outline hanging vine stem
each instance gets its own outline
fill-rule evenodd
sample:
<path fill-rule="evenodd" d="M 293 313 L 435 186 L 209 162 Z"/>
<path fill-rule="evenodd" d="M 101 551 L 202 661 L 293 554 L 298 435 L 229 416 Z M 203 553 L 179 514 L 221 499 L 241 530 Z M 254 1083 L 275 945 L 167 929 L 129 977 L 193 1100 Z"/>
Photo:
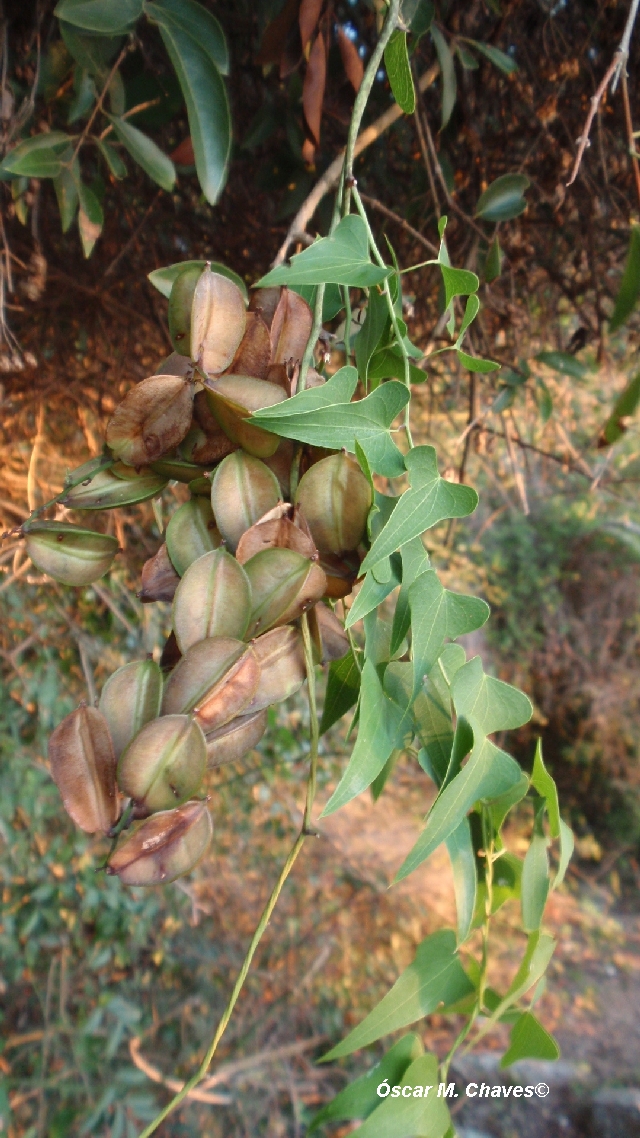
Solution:
<path fill-rule="evenodd" d="M 257 925 L 227 1005 L 219 1022 L 212 1040 L 198 1069 L 182 1088 L 141 1133 L 138 1138 L 149 1138 L 163 1121 L 175 1110 L 206 1075 L 219 1043 L 228 1025 L 250 969 L 252 962 L 283 888 L 290 874 L 307 837 L 315 834 L 310 825 L 317 779 L 319 728 L 315 684 L 315 670 L 308 618 L 306 612 L 301 619 L 310 716 L 310 760 L 303 820 L 301 830 L 286 860 Z"/>
<path fill-rule="evenodd" d="M 392 325 L 403 360 L 404 382 L 410 391 L 410 380 L 409 359 L 403 335 L 398 324 L 398 319 L 389 287 L 388 278 L 384 278 L 383 289 Z M 357 208 L 366 226 L 369 241 L 374 257 L 382 269 L 387 267 L 377 245 L 363 204 L 354 182 L 352 189 Z M 404 426 L 409 447 L 413 449 L 413 442 L 410 424 L 410 401 L 408 401 L 405 410 L 405 419 Z"/>
<path fill-rule="evenodd" d="M 387 16 L 381 34 L 367 65 L 355 100 L 351 118 L 340 180 L 337 190 L 333 215 L 329 235 L 333 233 L 341 217 L 349 213 L 350 207 L 350 194 L 353 183 L 353 168 L 355 157 L 355 150 L 361 123 L 371 90 L 388 42 L 399 21 L 401 0 L 390 0 Z M 319 283 L 316 293 L 313 324 L 302 359 L 297 391 L 305 390 L 308 370 L 312 362 L 315 348 L 322 325 L 322 315 L 325 285 Z"/>

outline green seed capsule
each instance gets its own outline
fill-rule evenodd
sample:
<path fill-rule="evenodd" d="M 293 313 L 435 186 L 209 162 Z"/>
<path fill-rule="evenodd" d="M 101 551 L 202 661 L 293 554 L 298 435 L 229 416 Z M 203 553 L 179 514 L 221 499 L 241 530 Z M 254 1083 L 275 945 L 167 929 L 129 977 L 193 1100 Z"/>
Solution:
<path fill-rule="evenodd" d="M 61 499 L 62 504 L 72 510 L 97 510 L 110 509 L 142 502 L 160 494 L 167 484 L 167 479 L 145 467 L 143 472 L 128 477 L 122 472 L 132 469 L 116 463 L 119 467 L 118 474 L 106 469 L 98 473 L 90 480 L 76 486 L 65 493 Z"/>
<path fill-rule="evenodd" d="M 206 745 L 202 731 L 192 717 L 185 715 L 170 715 L 157 718 L 146 724 L 121 755 L 118 765 L 117 778 L 121 792 L 132 799 L 138 816 L 144 816 L 181 804 L 198 792 L 206 769 Z"/>
<path fill-rule="evenodd" d="M 225 725 L 214 732 L 207 733 L 206 737 L 207 749 L 207 768 L 212 768 L 241 759 L 248 751 L 255 747 L 262 737 L 266 729 L 267 723 L 267 711 L 263 710 L 250 714 L 244 714 L 235 718 Z"/>
<path fill-rule="evenodd" d="M 133 886 L 147 886 L 168 883 L 191 871 L 206 852 L 211 840 L 213 830 L 210 816 L 205 801 L 191 801 L 178 808 L 154 814 L 121 839 L 107 866 L 107 874 L 118 875 L 123 884 Z"/>
<path fill-rule="evenodd" d="M 118 818 L 118 800 L 116 784 L 116 759 L 106 719 L 99 710 L 81 705 L 56 727 L 49 740 L 48 753 L 53 778 L 61 794 L 65 810 L 79 827 L 88 833 L 107 832 Z"/>
<path fill-rule="evenodd" d="M 267 549 L 251 558 L 244 567 L 251 586 L 252 606 L 249 628 L 251 635 L 255 636 L 276 626 L 288 623 L 299 616 L 324 595 L 326 584 L 325 574 L 316 563 L 289 549 Z"/>
<path fill-rule="evenodd" d="M 183 356 L 191 357 L 191 316 L 194 295 L 197 283 L 203 271 L 201 265 L 191 265 L 182 270 L 176 277 L 173 283 L 169 299 L 168 312 L 169 335 L 176 352 Z"/>
<path fill-rule="evenodd" d="M 250 415 L 262 408 L 280 403 L 286 398 L 285 391 L 279 385 L 244 375 L 226 374 L 215 380 L 208 380 L 205 385 L 210 407 L 228 437 L 250 454 L 263 458 L 273 455 L 278 448 L 280 440 L 278 436 L 248 422 Z"/>
<path fill-rule="evenodd" d="M 245 636 L 251 611 L 251 593 L 248 579 L 244 570 L 230 554 L 221 548 L 205 554 L 190 565 L 177 588 L 173 604 L 173 625 L 178 645 L 183 654 L 195 643 L 213 636 L 232 637 L 240 640 Z"/>
<path fill-rule="evenodd" d="M 155 472 L 162 475 L 166 478 L 187 484 L 191 483 L 192 480 L 201 476 L 203 470 L 202 465 L 192 463 L 176 458 L 166 458 L 153 463 L 150 468 Z"/>
<path fill-rule="evenodd" d="M 218 527 L 229 548 L 235 551 L 242 535 L 270 510 L 276 506 L 280 498 L 280 489 L 275 475 L 259 459 L 239 449 L 226 457 L 216 469 L 211 486 L 211 503 Z"/>
<path fill-rule="evenodd" d="M 130 663 L 120 668 L 107 680 L 101 695 L 99 707 L 109 727 L 116 757 L 118 758 L 143 727 L 147 723 L 159 716 L 162 699 L 162 674 L 158 664 L 150 659 Z"/>
<path fill-rule="evenodd" d="M 184 439 L 191 425 L 194 390 L 194 384 L 181 376 L 160 375 L 147 378 L 131 389 L 116 409 L 107 426 L 106 437 L 107 444 L 118 459 L 131 466 L 143 466 L 156 461 L 173 449 Z"/>
<path fill-rule="evenodd" d="M 329 456 L 314 464 L 303 476 L 299 483 L 295 498 L 309 526 L 313 538 L 320 553 L 336 555 L 355 550 L 365 536 L 367 519 L 372 502 L 372 493 L 370 485 L 356 461 L 344 453 Z"/>
<path fill-rule="evenodd" d="M 235 639 L 214 637 L 194 644 L 176 666 L 167 683 L 162 708 L 163 715 L 192 712 L 205 733 L 215 730 L 243 712 L 256 693 L 260 676 L 260 667 L 252 648 Z"/>
<path fill-rule="evenodd" d="M 206 497 L 196 497 L 185 503 L 172 515 L 166 530 L 166 544 L 170 559 L 179 575 L 183 576 L 189 566 L 206 552 L 219 548 L 222 543 L 222 537 L 216 526 L 210 503 Z"/>
<path fill-rule="evenodd" d="M 113 537 L 64 523 L 31 520 L 23 525 L 22 532 L 26 540 L 26 551 L 36 567 L 60 583 L 77 586 L 88 585 L 102 577 L 109 570 L 118 550 L 118 541 Z"/>

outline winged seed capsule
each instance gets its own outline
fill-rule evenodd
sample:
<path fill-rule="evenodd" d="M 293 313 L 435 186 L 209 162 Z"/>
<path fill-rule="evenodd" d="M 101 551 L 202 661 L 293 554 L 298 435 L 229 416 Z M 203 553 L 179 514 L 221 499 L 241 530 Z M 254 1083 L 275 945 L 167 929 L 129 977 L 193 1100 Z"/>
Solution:
<path fill-rule="evenodd" d="M 216 469 L 211 486 L 211 503 L 218 527 L 229 548 L 235 551 L 242 535 L 278 503 L 280 498 L 280 488 L 276 477 L 263 462 L 240 449 L 225 458 Z"/>
<path fill-rule="evenodd" d="M 228 553 L 221 548 L 205 554 L 192 563 L 186 571 L 176 591 L 173 604 L 173 625 L 179 650 L 184 653 L 194 644 L 209 637 L 221 636 L 242 639 L 246 633 L 251 612 L 251 594 L 249 581 L 243 567 Z"/>
<path fill-rule="evenodd" d="M 114 537 L 64 523 L 36 520 L 25 522 L 21 531 L 25 538 L 26 552 L 38 569 L 60 583 L 77 586 L 88 585 L 102 577 L 109 569 L 118 551 L 118 541 Z"/>
<path fill-rule="evenodd" d="M 230 365 L 245 333 L 246 313 L 244 299 L 237 285 L 226 277 L 211 271 L 210 265 L 206 265 L 196 284 L 191 311 L 190 340 L 191 356 L 207 374 L 219 374 Z"/>
<path fill-rule="evenodd" d="M 267 709 L 250 714 L 246 713 L 235 718 L 225 725 L 213 732 L 209 732 L 206 736 L 207 752 L 207 768 L 212 768 L 241 759 L 248 751 L 255 747 L 262 737 L 266 729 L 267 723 Z"/>
<path fill-rule="evenodd" d="M 124 751 L 118 763 L 117 778 L 122 793 L 133 800 L 137 816 L 142 817 L 183 803 L 199 790 L 206 768 L 206 744 L 201 728 L 189 715 L 166 715 L 147 723 Z"/>
<path fill-rule="evenodd" d="M 194 384 L 181 376 L 156 375 L 143 380 L 128 392 L 123 401 L 119 404 L 107 426 L 106 442 L 115 455 L 125 463 L 132 466 L 142 466 L 158 460 L 182 441 L 190 429 L 194 394 Z"/>
<path fill-rule="evenodd" d="M 338 453 L 323 459 L 311 466 L 300 481 L 295 498 L 305 517 L 316 545 L 321 554 L 340 554 L 355 550 L 365 536 L 367 519 L 372 502 L 372 493 L 370 485 L 356 461 L 344 453 Z"/>
<path fill-rule="evenodd" d="M 172 563 L 179 575 L 183 576 L 190 565 L 198 558 L 204 554 L 219 547 L 222 543 L 222 536 L 216 525 L 210 502 L 207 498 L 196 496 L 179 507 L 169 521 L 166 532 L 166 544 L 168 553 Z"/>
<path fill-rule="evenodd" d="M 160 714 L 163 680 L 159 665 L 150 659 L 130 663 L 118 669 L 107 681 L 102 691 L 99 707 L 107 722 L 113 743 L 115 754 L 117 759 L 146 723 L 154 719 Z"/>
<path fill-rule="evenodd" d="M 251 588 L 252 606 L 248 632 L 254 636 L 267 631 L 277 625 L 287 624 L 299 616 L 324 595 L 326 587 L 326 577 L 319 565 L 291 549 L 271 548 L 254 555 L 244 566 Z"/>
<path fill-rule="evenodd" d="M 209 379 L 205 384 L 209 405 L 227 436 L 250 454 L 263 458 L 273 455 L 278 448 L 280 440 L 278 436 L 246 421 L 252 414 L 260 409 L 282 402 L 287 397 L 284 389 L 277 384 L 243 375 L 225 374 L 214 381 Z"/>
<path fill-rule="evenodd" d="M 118 875 L 123 884 L 133 886 L 146 886 L 168 883 L 189 872 L 203 857 L 210 843 L 213 831 L 211 818 L 205 801 L 191 801 L 175 809 L 156 813 L 144 821 L 121 839 L 110 859 L 106 872 L 111 875 Z"/>
<path fill-rule="evenodd" d="M 61 794 L 65 810 L 79 827 L 89 833 L 107 833 L 118 817 L 118 800 L 116 784 L 116 759 L 106 719 L 99 710 L 82 705 L 63 719 L 50 736 L 48 750 L 52 776 Z"/>
<path fill-rule="evenodd" d="M 102 470 L 86 483 L 79 484 L 67 491 L 61 499 L 61 503 L 69 509 L 78 510 L 103 510 L 142 502 L 159 494 L 166 486 L 168 481 L 167 477 L 152 471 L 150 467 L 146 467 L 138 473 L 122 464 L 115 464 L 121 468 L 117 473 L 111 470 Z M 123 471 L 133 471 L 132 477 L 128 477 Z"/>
<path fill-rule="evenodd" d="M 205 733 L 212 732 L 243 712 L 256 693 L 260 676 L 260 667 L 253 649 L 235 638 L 213 637 L 199 642 L 189 649 L 176 666 L 167 682 L 162 708 L 163 715 L 192 712 Z"/>

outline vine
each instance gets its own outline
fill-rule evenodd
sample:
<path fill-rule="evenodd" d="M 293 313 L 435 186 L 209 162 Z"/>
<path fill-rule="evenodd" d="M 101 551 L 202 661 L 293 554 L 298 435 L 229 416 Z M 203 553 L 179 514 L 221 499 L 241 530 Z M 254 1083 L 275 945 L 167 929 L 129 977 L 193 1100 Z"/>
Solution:
<path fill-rule="evenodd" d="M 356 101 L 331 231 L 259 281 L 248 305 L 236 281 L 196 261 L 155 271 L 150 278 L 167 296 L 174 353 L 127 395 L 108 424 L 104 454 L 71 474 L 61 494 L 21 526 L 28 553 L 39 569 L 65 584 L 88 585 L 108 571 L 118 551 L 115 538 L 67 522 L 65 511 L 99 511 L 159 497 L 171 479 L 188 484 L 191 498 L 171 516 L 165 542 L 142 570 L 142 600 L 172 600 L 172 633 L 160 659 L 129 663 L 106 682 L 98 709 L 81 705 L 54 730 L 50 743 L 51 769 L 68 813 L 82 829 L 114 839 L 106 868 L 126 885 L 162 884 L 189 872 L 207 850 L 212 832 L 205 795 L 206 768 L 241 758 L 265 733 L 267 708 L 307 685 L 310 719 L 309 769 L 302 825 L 259 921 L 227 1005 L 200 1066 L 139 1137 L 149 1138 L 205 1076 L 231 1017 L 274 907 L 312 826 L 320 734 L 354 708 L 358 733 L 348 764 L 322 815 L 331 814 L 369 788 L 381 795 L 398 751 L 411 749 L 437 791 L 420 837 L 396 875 L 404 879 L 445 842 L 454 873 L 458 929 L 437 931 L 419 944 L 414 961 L 375 1008 L 323 1058 L 338 1059 L 416 1023 L 434 1011 L 465 1016 L 458 1038 L 440 1065 L 412 1033 L 396 1041 L 371 1076 L 353 1082 L 317 1115 L 310 1129 L 332 1120 L 363 1118 L 362 1138 L 399 1133 L 410 1119 L 435 1137 L 454 1134 L 445 1094 L 430 1094 L 446 1080 L 458 1049 L 474 1044 L 501 1022 L 512 1026 L 503 1066 L 525 1057 L 555 1058 L 558 1047 L 523 999 L 534 988 L 533 1004 L 554 946 L 542 926 L 546 897 L 563 879 L 572 848 L 572 834 L 560 817 L 556 788 L 537 749 L 531 777 L 491 737 L 527 723 L 533 708 L 523 692 L 490 676 L 455 640 L 483 626 L 490 612 L 483 600 L 445 589 L 431 564 L 424 537 L 438 523 L 470 515 L 478 501 L 474 490 L 440 477 L 433 447 L 413 444 L 410 422 L 411 386 L 425 379 L 403 318 L 400 268 L 385 263 L 353 175 L 354 146 L 375 73 L 388 47 L 392 84 L 410 104 L 413 88 L 398 0 L 393 0 Z M 440 275 L 451 350 L 471 373 L 492 371 L 499 365 L 464 351 L 463 342 L 480 308 L 478 276 L 450 265 L 442 217 L 437 255 L 428 262 Z M 491 923 L 502 903 L 519 898 L 527 948 L 509 989 L 501 995 L 487 984 Z M 344 310 L 346 364 L 328 378 L 313 367 L 328 297 L 333 317 Z M 528 794 L 535 814 L 531 843 L 524 860 L 508 852 L 501 835 L 506 817 Z M 351 289 L 363 296 L 367 315 L 351 346 Z M 329 664 L 322 720 L 316 704 L 316 668 Z M 548 846 L 557 842 L 557 867 L 550 872 Z M 379 607 L 396 598 L 390 622 Z M 55 506 L 59 516 L 45 521 L 40 515 Z M 469 945 L 479 929 L 479 957 Z"/>

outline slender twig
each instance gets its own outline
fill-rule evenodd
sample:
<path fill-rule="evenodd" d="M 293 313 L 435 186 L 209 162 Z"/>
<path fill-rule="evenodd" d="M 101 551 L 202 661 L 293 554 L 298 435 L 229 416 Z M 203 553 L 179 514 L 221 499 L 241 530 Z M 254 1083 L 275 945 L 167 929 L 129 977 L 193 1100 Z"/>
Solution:
<path fill-rule="evenodd" d="M 410 392 L 410 371 L 408 354 L 403 335 L 399 327 L 398 319 L 389 286 L 388 277 L 384 278 L 383 289 L 391 322 L 402 357 L 403 363 L 404 381 Z M 357 208 L 366 226 L 370 245 L 375 259 L 381 268 L 387 268 L 378 248 L 361 198 L 357 188 L 354 183 L 352 190 Z M 404 426 L 410 450 L 413 446 L 412 435 L 410 425 L 410 399 L 406 405 Z"/>
<path fill-rule="evenodd" d="M 608 84 L 612 80 L 611 92 L 614 94 L 620 74 L 625 71 L 634 24 L 637 16 L 640 0 L 632 0 L 629 12 L 621 41 L 606 72 L 590 102 L 590 109 L 581 135 L 578 140 L 578 149 L 570 177 L 567 186 L 573 185 L 578 173 L 585 150 L 590 143 L 589 137 L 592 124 Z"/>
<path fill-rule="evenodd" d="M 376 199 L 360 191 L 360 196 L 363 202 L 367 205 L 395 223 L 414 240 L 419 243 L 428 251 L 437 256 L 438 252 L 438 247 L 412 226 L 403 218 L 388 207 Z"/>
<path fill-rule="evenodd" d="M 307 836 L 310 832 L 312 809 L 316 791 L 319 737 L 319 724 L 317 710 L 315 676 L 315 669 L 313 657 L 313 649 L 307 614 L 305 611 L 301 620 L 301 626 L 304 649 L 305 666 L 307 681 L 310 718 L 310 763 L 304 814 L 302 826 L 302 834 Z"/>
<path fill-rule="evenodd" d="M 419 102 L 416 100 L 416 109 L 414 115 L 414 120 L 420 148 L 429 184 L 437 218 L 440 219 L 441 215 L 440 203 L 435 181 L 422 119 L 422 108 Z"/>
<path fill-rule="evenodd" d="M 628 89 L 626 68 L 622 73 L 621 87 L 625 120 L 629 150 L 635 182 L 637 198 L 640 206 L 640 165 L 635 147 L 634 133 Z"/>
<path fill-rule="evenodd" d="M 333 161 L 313 188 L 293 219 L 286 236 L 273 263 L 276 266 L 284 261 L 292 244 L 300 239 L 300 234 L 305 232 L 306 228 L 323 198 L 337 185 L 343 170 L 345 152 L 343 151 Z M 361 132 L 354 147 L 354 159 L 372 144 L 402 116 L 403 112 L 395 102 L 386 112 Z M 434 63 L 419 79 L 417 85 L 419 91 L 423 92 L 434 83 L 440 71 L 438 63 Z"/>

